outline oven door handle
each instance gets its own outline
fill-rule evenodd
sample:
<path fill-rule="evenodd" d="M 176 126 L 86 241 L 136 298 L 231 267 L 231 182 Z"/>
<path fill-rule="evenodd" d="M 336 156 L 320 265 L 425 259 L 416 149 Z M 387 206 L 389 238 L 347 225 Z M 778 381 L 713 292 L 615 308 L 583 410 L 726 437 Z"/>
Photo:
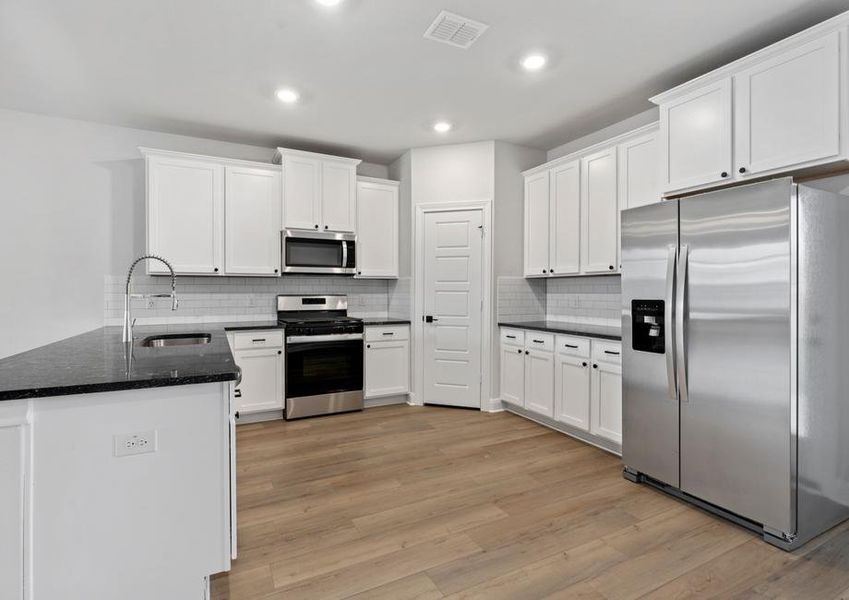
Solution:
<path fill-rule="evenodd" d="M 304 343 L 327 342 L 362 340 L 364 335 L 361 333 L 351 333 L 349 334 L 335 334 L 319 335 L 291 336 L 286 338 L 287 345 Z"/>

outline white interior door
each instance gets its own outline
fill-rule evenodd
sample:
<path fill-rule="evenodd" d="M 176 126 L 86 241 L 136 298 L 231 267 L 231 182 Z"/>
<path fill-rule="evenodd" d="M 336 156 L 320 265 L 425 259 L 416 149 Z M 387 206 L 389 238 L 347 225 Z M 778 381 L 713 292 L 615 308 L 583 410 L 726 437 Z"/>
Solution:
<path fill-rule="evenodd" d="M 476 209 L 425 213 L 423 243 L 424 261 L 423 288 L 425 321 L 423 335 L 423 403 L 480 408 L 481 371 L 482 299 L 482 210 Z"/>

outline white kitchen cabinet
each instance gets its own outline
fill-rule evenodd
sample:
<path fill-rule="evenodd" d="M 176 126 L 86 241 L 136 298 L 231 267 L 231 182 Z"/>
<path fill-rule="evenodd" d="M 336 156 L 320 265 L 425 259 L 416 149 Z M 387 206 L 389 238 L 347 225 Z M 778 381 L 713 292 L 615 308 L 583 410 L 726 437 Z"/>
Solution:
<path fill-rule="evenodd" d="M 618 264 L 618 222 L 617 149 L 613 146 L 581 159 L 581 200 L 582 224 L 581 239 L 582 244 L 581 265 L 581 273 L 592 273 L 615 272 Z"/>
<path fill-rule="evenodd" d="M 555 419 L 561 422 L 584 431 L 590 431 L 590 374 L 589 357 L 581 357 L 558 353 L 556 357 L 554 390 L 555 398 Z"/>
<path fill-rule="evenodd" d="M 723 181 L 729 178 L 732 170 L 732 79 L 727 77 L 713 83 L 707 84 L 686 94 L 663 103 L 660 108 L 661 164 L 661 184 L 663 191 L 668 193 Z"/>
<path fill-rule="evenodd" d="M 524 347 L 516 346 L 502 342 L 501 346 L 500 377 L 501 399 L 505 402 L 524 407 L 525 379 L 525 368 Z"/>
<path fill-rule="evenodd" d="M 656 129 L 623 142 L 618 147 L 619 208 L 622 210 L 659 202 L 662 200 L 658 182 L 659 163 L 658 158 L 658 133 Z"/>
<path fill-rule="evenodd" d="M 593 345 L 591 395 L 591 412 L 590 433 L 620 444 L 622 440 L 622 396 L 621 345 L 595 341 Z"/>
<path fill-rule="evenodd" d="M 581 215 L 581 174 L 580 161 L 575 160 L 555 167 L 550 172 L 550 238 L 550 250 L 549 275 L 567 275 L 580 273 Z"/>
<path fill-rule="evenodd" d="M 0 410 L 0 456 L 4 457 L 0 463 L 0 550 L 0 597 L 11 600 L 23 600 L 27 549 L 25 545 L 25 533 L 27 522 L 27 488 L 29 481 L 27 454 L 29 432 L 27 401 L 8 401 Z"/>
<path fill-rule="evenodd" d="M 816 40 L 797 46 L 740 72 L 734 76 L 735 140 L 735 166 L 738 175 L 756 175 L 778 168 L 835 158 L 840 155 L 840 32 L 834 31 Z"/>
<path fill-rule="evenodd" d="M 280 215 L 281 173 L 279 167 L 265 169 L 227 165 L 225 169 L 225 273 L 230 274 L 255 275 L 274 275 L 280 273 L 280 234 L 279 229 Z"/>
<path fill-rule="evenodd" d="M 524 227 L 524 271 L 525 277 L 540 277 L 547 276 L 549 268 L 550 256 L 549 232 L 550 228 L 550 196 L 549 173 L 547 170 L 525 177 Z"/>
<path fill-rule="evenodd" d="M 223 164 L 202 158 L 177 155 L 173 153 L 156 153 L 142 149 L 146 159 L 147 183 L 147 253 L 165 257 L 179 274 L 220 275 L 223 270 L 224 224 L 224 190 L 225 170 Z M 148 274 L 166 274 L 169 270 L 158 261 L 147 261 Z"/>
<path fill-rule="evenodd" d="M 409 348 L 409 325 L 392 325 L 367 327 L 364 336 L 364 395 L 366 399 L 407 394 L 409 390 L 410 355 Z"/>
<path fill-rule="evenodd" d="M 283 229 L 292 229 L 335 232 L 354 232 L 356 223 L 356 166 L 362 161 L 290 149 L 278 148 L 275 159 L 283 165 Z"/>
<path fill-rule="evenodd" d="M 245 414 L 272 411 L 279 411 L 285 408 L 285 372 L 283 331 L 277 329 L 272 330 L 255 330 L 230 332 L 227 336 L 236 365 L 242 369 L 241 382 L 235 391 L 235 408 L 240 415 Z"/>
<path fill-rule="evenodd" d="M 549 417 L 553 417 L 554 393 L 554 353 L 527 347 L 525 352 L 524 385 L 524 407 L 528 410 Z"/>
<path fill-rule="evenodd" d="M 362 177 L 357 181 L 357 231 L 356 252 L 357 278 L 370 278 L 397 279 L 399 275 L 399 182 Z"/>

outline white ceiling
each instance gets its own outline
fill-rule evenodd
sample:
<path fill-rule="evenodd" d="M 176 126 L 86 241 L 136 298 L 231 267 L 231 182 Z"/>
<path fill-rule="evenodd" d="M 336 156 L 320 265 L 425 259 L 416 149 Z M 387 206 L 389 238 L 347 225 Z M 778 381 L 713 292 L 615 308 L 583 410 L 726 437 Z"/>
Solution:
<path fill-rule="evenodd" d="M 347 154 L 376 162 L 389 162 L 410 147 L 488 139 L 499 139 L 547 149 L 651 107 L 647 97 L 849 8 L 846 0 L 349 0 L 333 11 L 307 0 L 0 0 L 0 107 L 268 146 L 283 145 Z M 463 50 L 422 39 L 424 31 L 442 8 L 491 25 L 472 49 Z M 517 67 L 518 58 L 529 49 L 541 49 L 550 55 L 550 66 L 543 73 L 527 74 Z M 273 95 L 280 86 L 293 86 L 303 94 L 297 106 L 283 106 Z M 443 137 L 429 129 L 438 117 L 456 122 L 457 130 Z"/>

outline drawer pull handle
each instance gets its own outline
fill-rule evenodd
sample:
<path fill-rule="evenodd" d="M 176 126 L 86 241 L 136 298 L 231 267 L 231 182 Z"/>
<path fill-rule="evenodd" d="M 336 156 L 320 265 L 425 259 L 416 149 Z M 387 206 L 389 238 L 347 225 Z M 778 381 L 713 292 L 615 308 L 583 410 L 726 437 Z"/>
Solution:
<path fill-rule="evenodd" d="M 242 396 L 241 390 L 237 389 L 235 391 L 234 389 L 234 394 L 235 398 L 241 398 Z"/>
<path fill-rule="evenodd" d="M 252 339 L 252 342 L 255 343 L 261 342 L 265 342 L 267 340 L 264 338 L 255 338 L 257 339 Z"/>
<path fill-rule="evenodd" d="M 516 336 L 514 335 L 506 335 L 506 338 L 511 339 L 516 339 Z"/>
<path fill-rule="evenodd" d="M 544 340 L 540 340 L 534 339 L 532 340 L 534 343 L 543 344 L 545 343 Z"/>
<path fill-rule="evenodd" d="M 577 349 L 578 347 L 578 345 L 566 344 L 563 345 L 568 348 Z"/>
<path fill-rule="evenodd" d="M 394 335 L 394 332 L 383 332 L 382 335 L 385 336 L 390 336 Z"/>
<path fill-rule="evenodd" d="M 604 353 L 610 355 L 619 356 L 621 352 L 617 352 L 606 350 L 605 349 Z"/>

